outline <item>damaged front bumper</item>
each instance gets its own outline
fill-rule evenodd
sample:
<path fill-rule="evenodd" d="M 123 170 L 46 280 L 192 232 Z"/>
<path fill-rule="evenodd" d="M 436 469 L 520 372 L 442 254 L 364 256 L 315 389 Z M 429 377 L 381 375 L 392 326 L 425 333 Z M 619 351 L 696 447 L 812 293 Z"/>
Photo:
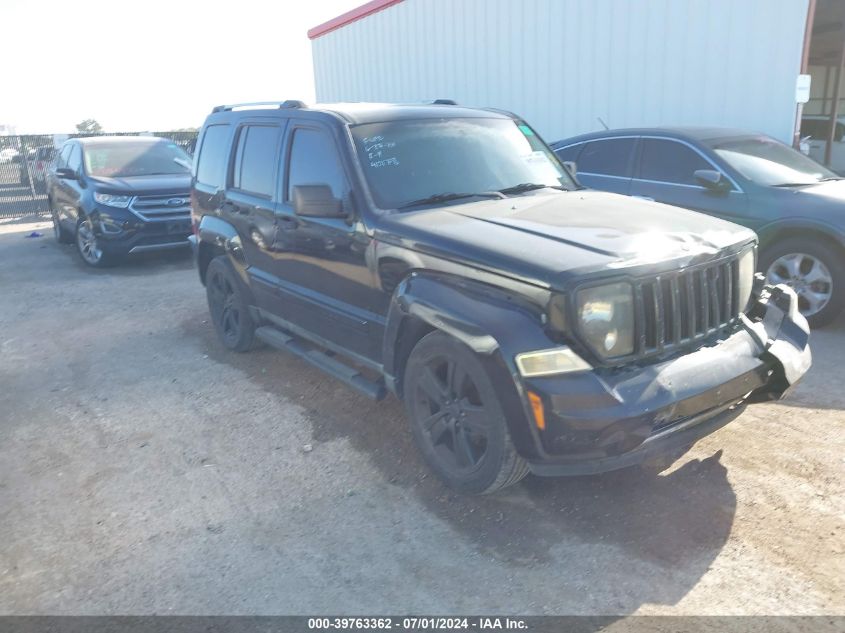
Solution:
<path fill-rule="evenodd" d="M 799 313 L 796 294 L 785 286 L 767 287 L 760 277 L 756 282 L 754 304 L 731 335 L 717 343 L 669 360 L 648 365 L 524 380 L 523 386 L 541 397 L 545 411 L 544 429 L 538 430 L 539 454 L 528 459 L 534 474 L 551 476 L 590 474 L 619 469 L 682 451 L 737 417 L 747 403 L 782 398 L 797 384 L 810 367 L 809 328 L 805 318 Z"/>

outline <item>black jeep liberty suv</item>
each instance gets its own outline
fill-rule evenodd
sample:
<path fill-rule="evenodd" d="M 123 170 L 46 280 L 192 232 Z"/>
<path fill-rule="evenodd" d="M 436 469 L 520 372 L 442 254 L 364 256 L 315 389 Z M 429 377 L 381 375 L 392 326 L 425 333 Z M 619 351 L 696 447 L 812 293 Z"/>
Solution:
<path fill-rule="evenodd" d="M 246 352 L 257 340 L 290 351 L 376 400 L 391 392 L 404 401 L 414 438 L 428 466 L 450 486 L 465 493 L 488 493 L 519 481 L 525 474 L 564 475 L 596 473 L 676 456 L 738 415 L 746 403 L 781 397 L 810 368 L 809 330 L 790 288 L 768 287 L 755 275 L 756 237 L 751 230 L 694 212 L 581 187 L 526 121 L 504 111 L 463 107 L 441 100 L 425 105 L 344 104 L 309 106 L 293 101 L 215 107 L 202 128 L 192 179 L 192 242 L 214 325 L 225 347 Z"/>

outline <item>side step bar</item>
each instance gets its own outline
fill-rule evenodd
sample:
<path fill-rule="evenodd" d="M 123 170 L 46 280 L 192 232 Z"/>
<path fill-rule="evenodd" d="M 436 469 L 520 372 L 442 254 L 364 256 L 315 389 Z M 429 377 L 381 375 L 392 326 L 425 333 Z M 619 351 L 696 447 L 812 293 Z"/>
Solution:
<path fill-rule="evenodd" d="M 278 349 L 290 352 L 296 355 L 327 373 L 340 380 L 364 395 L 374 400 L 381 400 L 387 395 L 383 380 L 374 381 L 363 376 L 358 370 L 335 359 L 320 350 L 307 348 L 291 336 L 281 330 L 271 326 L 263 326 L 256 329 L 255 334 L 259 339 Z"/>

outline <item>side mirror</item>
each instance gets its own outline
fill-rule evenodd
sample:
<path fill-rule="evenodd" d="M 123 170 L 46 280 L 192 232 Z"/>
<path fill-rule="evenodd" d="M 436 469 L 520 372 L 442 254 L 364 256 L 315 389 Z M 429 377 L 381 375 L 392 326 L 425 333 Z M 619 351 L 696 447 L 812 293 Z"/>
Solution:
<path fill-rule="evenodd" d="M 575 183 L 579 186 L 581 186 L 577 176 L 577 165 L 575 161 L 562 161 L 563 166 L 564 168 Z"/>
<path fill-rule="evenodd" d="M 295 214 L 302 216 L 340 218 L 344 218 L 348 215 L 343 209 L 342 201 L 334 196 L 330 187 L 326 184 L 314 184 L 310 185 L 294 185 L 293 190 L 293 203 Z"/>
<path fill-rule="evenodd" d="M 79 179 L 76 173 L 71 168 L 64 167 L 62 168 L 57 168 L 55 173 L 57 177 L 61 179 L 75 180 Z"/>
<path fill-rule="evenodd" d="M 701 169 L 694 172 L 694 176 L 697 182 L 708 189 L 715 192 L 725 192 L 729 190 L 731 186 L 729 182 L 725 179 L 723 177 L 721 172 L 716 170 Z"/>

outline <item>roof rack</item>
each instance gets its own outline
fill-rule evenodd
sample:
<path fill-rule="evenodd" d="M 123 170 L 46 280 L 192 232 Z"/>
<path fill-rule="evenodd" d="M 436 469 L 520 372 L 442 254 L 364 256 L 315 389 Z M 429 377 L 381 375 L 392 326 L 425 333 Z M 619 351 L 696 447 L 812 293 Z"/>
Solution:
<path fill-rule="evenodd" d="M 302 100 L 286 100 L 284 101 L 250 102 L 233 104 L 221 105 L 214 107 L 212 111 L 213 113 L 225 111 L 230 111 L 236 109 L 264 108 L 293 109 L 297 109 L 306 108 L 307 106 Z"/>

